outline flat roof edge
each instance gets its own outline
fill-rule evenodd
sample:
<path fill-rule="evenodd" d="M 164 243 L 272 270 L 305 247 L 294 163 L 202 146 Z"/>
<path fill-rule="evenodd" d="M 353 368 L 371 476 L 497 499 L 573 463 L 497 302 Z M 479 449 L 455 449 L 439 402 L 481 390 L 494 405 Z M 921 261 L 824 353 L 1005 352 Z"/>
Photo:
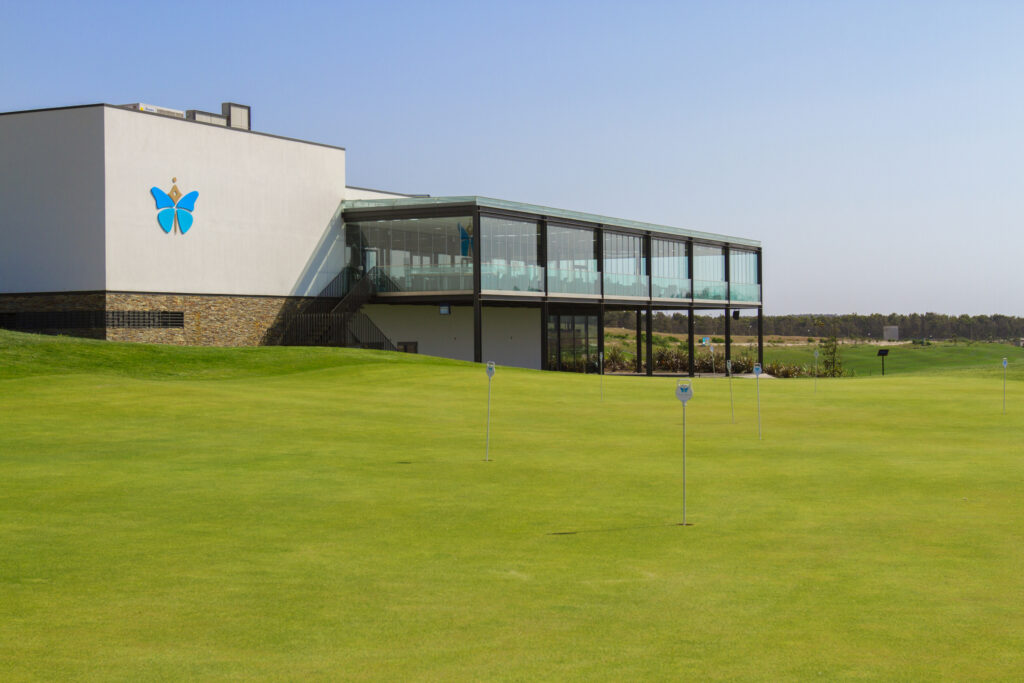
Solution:
<path fill-rule="evenodd" d="M 1 112 L 0 116 L 40 113 L 80 109 L 95 107 L 103 107 L 140 115 L 155 116 L 163 119 L 183 122 L 183 123 L 207 126 L 223 130 L 245 133 L 287 141 L 317 146 L 335 150 L 346 151 L 344 147 L 302 139 L 258 131 L 230 127 L 168 116 L 157 113 L 127 109 L 125 107 L 108 103 L 91 103 L 93 104 L 76 105 Z"/>
<path fill-rule="evenodd" d="M 473 204 L 482 208 L 491 208 L 523 213 L 527 213 L 555 219 L 561 218 L 568 220 L 598 224 L 612 228 L 616 226 L 718 242 L 761 248 L 761 241 L 739 237 L 665 225 L 537 205 L 509 201 L 479 196 L 448 196 L 450 197 L 407 198 L 390 199 L 386 198 L 346 200 L 343 204 L 343 210 L 402 208 L 457 206 Z"/>

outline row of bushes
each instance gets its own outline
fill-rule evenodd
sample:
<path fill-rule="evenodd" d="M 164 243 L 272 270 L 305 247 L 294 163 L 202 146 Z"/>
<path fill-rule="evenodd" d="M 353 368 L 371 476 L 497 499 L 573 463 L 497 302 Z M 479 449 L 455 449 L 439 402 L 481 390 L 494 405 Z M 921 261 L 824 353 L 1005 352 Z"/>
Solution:
<path fill-rule="evenodd" d="M 689 356 L 685 349 L 666 347 L 654 347 L 655 371 L 663 372 L 684 373 L 689 371 Z M 814 376 L 814 366 L 807 366 L 786 364 L 779 361 L 768 361 L 763 364 L 763 371 L 767 374 L 781 378 L 810 377 Z M 635 371 L 635 359 L 625 354 L 619 346 L 611 346 L 606 349 L 605 368 L 607 372 L 628 371 Z M 724 353 L 716 352 L 713 357 L 709 352 L 696 355 L 694 368 L 696 373 L 725 373 L 725 360 Z M 753 372 L 756 357 L 748 353 L 744 353 L 732 358 L 732 371 L 737 374 L 748 374 Z M 824 366 L 818 365 L 818 376 L 825 377 Z"/>

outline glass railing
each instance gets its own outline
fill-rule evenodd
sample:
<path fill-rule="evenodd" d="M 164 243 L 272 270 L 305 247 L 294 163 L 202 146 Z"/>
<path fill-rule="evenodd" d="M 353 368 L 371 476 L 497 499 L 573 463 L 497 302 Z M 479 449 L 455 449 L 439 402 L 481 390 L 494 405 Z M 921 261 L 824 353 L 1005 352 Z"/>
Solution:
<path fill-rule="evenodd" d="M 548 267 L 548 294 L 579 294 L 600 296 L 600 286 L 599 273 L 595 271 L 568 269 L 559 269 Z"/>
<path fill-rule="evenodd" d="M 761 299 L 761 289 L 760 285 L 756 284 L 732 283 L 730 289 L 730 297 L 732 301 L 759 302 Z"/>
<path fill-rule="evenodd" d="M 492 290 L 516 292 L 543 292 L 545 267 L 536 265 L 514 264 L 484 264 L 481 268 L 481 290 Z"/>
<path fill-rule="evenodd" d="M 605 297 L 625 296 L 632 297 L 648 297 L 648 277 L 645 275 L 606 273 L 604 275 L 604 289 Z"/>
<path fill-rule="evenodd" d="M 707 300 L 727 300 L 727 283 L 723 281 L 712 281 L 694 280 L 693 287 L 693 298 Z"/>
<path fill-rule="evenodd" d="M 469 291 L 473 291 L 473 271 L 471 263 L 452 266 L 416 266 L 382 267 L 379 270 L 381 274 L 377 286 L 379 293 Z"/>
<path fill-rule="evenodd" d="M 652 276 L 652 296 L 655 298 L 686 299 L 690 298 L 691 285 L 691 281 L 687 279 L 662 277 Z"/>

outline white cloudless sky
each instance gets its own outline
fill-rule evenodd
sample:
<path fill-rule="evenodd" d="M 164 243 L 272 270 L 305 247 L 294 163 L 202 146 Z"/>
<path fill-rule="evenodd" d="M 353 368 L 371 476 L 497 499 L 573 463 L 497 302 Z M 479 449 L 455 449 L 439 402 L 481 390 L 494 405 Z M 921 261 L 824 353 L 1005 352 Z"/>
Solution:
<path fill-rule="evenodd" d="M 6 0 L 0 25 L 0 111 L 101 102 L 139 102 L 218 111 L 222 100 L 251 104 L 254 129 L 347 147 L 349 184 L 436 195 L 483 195 L 760 239 L 765 250 L 764 297 L 768 314 L 810 312 L 1024 313 L 1024 87 L 1024 2 L 727 2 L 395 2 L 43 3 Z"/>

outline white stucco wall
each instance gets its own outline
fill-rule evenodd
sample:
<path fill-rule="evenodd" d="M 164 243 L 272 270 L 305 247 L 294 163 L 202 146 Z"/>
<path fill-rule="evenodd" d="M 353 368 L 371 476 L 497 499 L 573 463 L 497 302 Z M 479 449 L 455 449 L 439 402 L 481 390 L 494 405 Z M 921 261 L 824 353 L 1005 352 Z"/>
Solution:
<path fill-rule="evenodd" d="M 116 291 L 267 295 L 316 294 L 341 267 L 339 206 L 345 195 L 345 150 L 107 107 L 103 111 L 106 134 L 106 289 Z M 169 193 L 174 177 L 180 192 L 199 191 L 192 229 L 186 234 L 165 234 L 157 222 L 157 210 L 149 188 L 155 186 Z"/>
<path fill-rule="evenodd" d="M 0 292 L 11 293 L 103 290 L 105 286 L 103 130 L 103 107 L 94 107 L 1 115 L 0 120 Z"/>
<path fill-rule="evenodd" d="M 373 304 L 362 309 L 393 342 L 418 342 L 418 353 L 429 355 L 473 361 L 473 310 L 471 306 L 451 306 L 451 315 L 440 315 L 438 305 L 395 305 Z M 540 342 L 540 313 L 539 309 L 483 307 L 483 361 L 493 361 L 500 365 L 539 369 L 541 365 Z"/>

